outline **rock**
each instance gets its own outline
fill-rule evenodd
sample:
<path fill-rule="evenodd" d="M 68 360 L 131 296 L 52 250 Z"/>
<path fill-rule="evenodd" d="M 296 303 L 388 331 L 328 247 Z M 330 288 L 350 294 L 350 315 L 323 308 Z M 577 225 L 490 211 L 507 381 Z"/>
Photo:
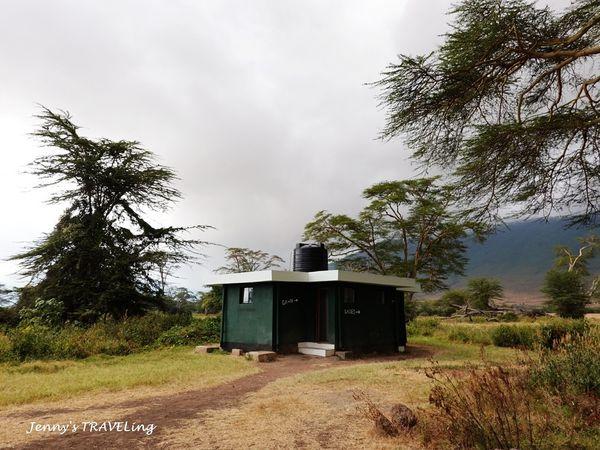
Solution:
<path fill-rule="evenodd" d="M 231 350 L 231 355 L 234 356 L 242 356 L 244 353 L 245 352 L 241 349 L 236 349 L 238 348 Z"/>
<path fill-rule="evenodd" d="M 395 404 L 391 409 L 391 421 L 394 426 L 398 429 L 409 429 L 415 426 L 417 422 L 417 418 L 413 411 L 410 408 L 403 404 Z"/>
<path fill-rule="evenodd" d="M 220 348 L 219 344 L 207 344 L 209 345 L 204 345 L 196 346 L 194 352 L 203 354 L 207 353 L 211 353 L 215 351 L 220 349 Z"/>
<path fill-rule="evenodd" d="M 353 359 L 354 356 L 352 351 L 336 351 L 335 354 L 339 359 L 344 360 Z"/>
<path fill-rule="evenodd" d="M 251 351 L 247 353 L 247 355 L 250 359 L 260 362 L 270 362 L 275 360 L 276 358 L 276 353 L 271 351 Z"/>
<path fill-rule="evenodd" d="M 396 428 L 389 419 L 382 414 L 379 414 L 374 420 L 375 429 L 378 434 L 385 436 L 395 436 L 399 434 Z"/>

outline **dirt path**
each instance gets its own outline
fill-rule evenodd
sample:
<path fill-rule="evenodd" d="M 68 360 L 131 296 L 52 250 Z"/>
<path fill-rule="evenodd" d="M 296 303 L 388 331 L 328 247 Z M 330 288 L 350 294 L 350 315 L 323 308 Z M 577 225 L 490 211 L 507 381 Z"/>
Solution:
<path fill-rule="evenodd" d="M 156 424 L 156 430 L 149 436 L 141 432 L 85 432 L 69 433 L 40 439 L 15 447 L 21 449 L 50 449 L 59 448 L 82 449 L 137 448 L 156 448 L 161 440 L 161 430 L 173 427 L 181 420 L 196 417 L 204 411 L 231 407 L 240 403 L 246 394 L 257 391 L 274 380 L 308 371 L 326 369 L 336 366 L 376 362 L 428 356 L 428 350 L 413 348 L 410 355 L 373 358 L 350 361 L 341 361 L 336 358 L 325 359 L 300 355 L 279 356 L 276 362 L 261 364 L 261 372 L 210 388 L 182 392 L 174 395 L 151 397 L 111 405 L 118 408 L 135 410 L 126 416 L 112 419 L 115 421 L 126 421 L 141 424 Z M 39 410 L 26 413 L 29 418 L 52 416 L 53 410 Z M 69 410 L 61 407 L 61 413 Z"/>

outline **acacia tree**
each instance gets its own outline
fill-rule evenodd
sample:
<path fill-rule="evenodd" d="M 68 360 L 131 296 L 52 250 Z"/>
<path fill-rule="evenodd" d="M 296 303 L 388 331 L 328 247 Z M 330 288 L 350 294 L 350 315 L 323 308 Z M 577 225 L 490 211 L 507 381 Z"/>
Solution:
<path fill-rule="evenodd" d="M 306 225 L 304 235 L 305 239 L 326 243 L 332 257 L 337 258 L 339 266 L 356 270 L 418 279 L 424 291 L 432 291 L 445 288 L 448 276 L 452 274 L 463 274 L 467 260 L 465 256 L 465 237 L 470 236 L 481 241 L 489 230 L 479 222 L 469 219 L 466 213 L 454 210 L 455 197 L 453 189 L 446 186 L 439 186 L 437 177 L 378 183 L 366 189 L 362 196 L 369 202 L 356 219 L 345 215 L 335 215 L 325 211 L 318 212 L 313 221 Z"/>
<path fill-rule="evenodd" d="M 468 205 L 478 205 L 487 218 L 498 219 L 498 208 L 511 204 L 516 206 L 517 215 L 562 213 L 570 215 L 573 223 L 593 224 L 597 221 L 600 205 L 599 90 L 600 80 L 595 63 L 600 52 L 600 2 L 593 0 L 579 0 L 560 13 L 524 0 L 463 0 L 451 10 L 453 21 L 442 46 L 431 54 L 418 56 L 400 55 L 398 62 L 389 65 L 376 85 L 381 89 L 381 103 L 387 110 L 387 122 L 381 137 L 388 139 L 403 135 L 414 152 L 413 156 L 427 166 L 454 167 L 453 179 L 462 190 L 461 196 Z"/>
<path fill-rule="evenodd" d="M 226 254 L 225 258 L 227 262 L 226 265 L 215 270 L 215 272 L 222 273 L 234 273 L 258 271 L 278 267 L 285 261 L 277 255 L 272 255 L 266 252 L 259 250 L 253 250 L 246 248 L 231 247 L 226 249 Z"/>
<path fill-rule="evenodd" d="M 501 284 L 498 280 L 480 277 L 482 278 L 473 278 L 468 281 L 466 291 L 468 295 L 468 303 L 470 307 L 482 310 L 487 310 L 494 307 L 494 301 L 503 298 L 503 288 Z"/>
<path fill-rule="evenodd" d="M 22 299 L 29 299 L 30 305 L 37 299 L 59 302 L 65 312 L 62 318 L 90 322 L 105 314 L 120 317 L 126 314 L 139 314 L 150 308 L 162 307 L 164 298 L 164 286 L 156 273 L 168 266 L 176 266 L 194 260 L 193 248 L 203 242 L 182 237 L 182 233 L 194 228 L 201 229 L 206 227 L 156 227 L 144 218 L 143 210 L 164 211 L 182 195 L 171 185 L 176 177 L 172 170 L 156 163 L 153 154 L 134 141 L 101 139 L 93 140 L 82 136 L 67 112 L 56 113 L 44 107 L 39 117 L 42 125 L 33 134 L 50 150 L 31 164 L 32 172 L 44 181 L 37 187 L 53 187 L 59 189 L 48 199 L 51 204 L 68 204 L 55 227 L 32 247 L 11 259 L 21 260 L 23 274 L 31 277 L 30 285 L 22 291 Z"/>

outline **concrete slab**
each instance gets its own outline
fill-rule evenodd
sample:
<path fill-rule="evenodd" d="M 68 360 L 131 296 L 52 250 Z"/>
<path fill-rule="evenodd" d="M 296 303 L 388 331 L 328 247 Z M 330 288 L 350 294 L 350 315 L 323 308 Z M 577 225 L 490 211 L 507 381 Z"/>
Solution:
<path fill-rule="evenodd" d="M 335 345 L 330 343 L 318 342 L 299 342 L 298 344 L 298 348 L 311 348 L 327 350 L 333 350 L 335 349 Z"/>
<path fill-rule="evenodd" d="M 269 351 L 251 351 L 247 353 L 247 354 L 249 358 L 258 362 L 270 362 L 275 360 L 277 355 L 275 352 Z"/>
<path fill-rule="evenodd" d="M 232 349 L 231 351 L 231 355 L 234 356 L 242 356 L 244 353 L 245 352 L 241 349 Z"/>
<path fill-rule="evenodd" d="M 220 349 L 220 345 L 218 344 L 206 344 L 208 345 L 204 345 L 196 346 L 194 352 L 203 354 L 207 353 L 211 353 L 215 351 Z"/>
<path fill-rule="evenodd" d="M 331 349 L 309 348 L 300 348 L 299 347 L 298 352 L 302 354 L 315 356 L 326 357 L 332 356 L 335 354 L 335 350 Z"/>

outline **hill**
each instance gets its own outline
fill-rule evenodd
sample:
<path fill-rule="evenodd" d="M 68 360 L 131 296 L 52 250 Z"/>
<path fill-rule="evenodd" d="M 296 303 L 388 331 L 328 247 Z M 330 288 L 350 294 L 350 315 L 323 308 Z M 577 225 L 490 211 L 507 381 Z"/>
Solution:
<path fill-rule="evenodd" d="M 539 303 L 545 300 L 540 290 L 546 272 L 552 267 L 555 255 L 555 248 L 559 245 L 566 245 L 575 249 L 578 245 L 577 238 L 590 234 L 589 230 L 565 227 L 565 222 L 558 220 L 551 220 L 547 222 L 534 221 L 513 222 L 490 237 L 482 244 L 470 242 L 468 246 L 467 256 L 469 260 L 466 271 L 466 276 L 452 281 L 453 287 L 458 287 L 464 284 L 466 278 L 477 277 L 490 277 L 499 279 L 504 286 L 507 300 L 511 302 Z M 600 270 L 600 258 L 596 258 L 593 262 L 591 269 Z"/>

